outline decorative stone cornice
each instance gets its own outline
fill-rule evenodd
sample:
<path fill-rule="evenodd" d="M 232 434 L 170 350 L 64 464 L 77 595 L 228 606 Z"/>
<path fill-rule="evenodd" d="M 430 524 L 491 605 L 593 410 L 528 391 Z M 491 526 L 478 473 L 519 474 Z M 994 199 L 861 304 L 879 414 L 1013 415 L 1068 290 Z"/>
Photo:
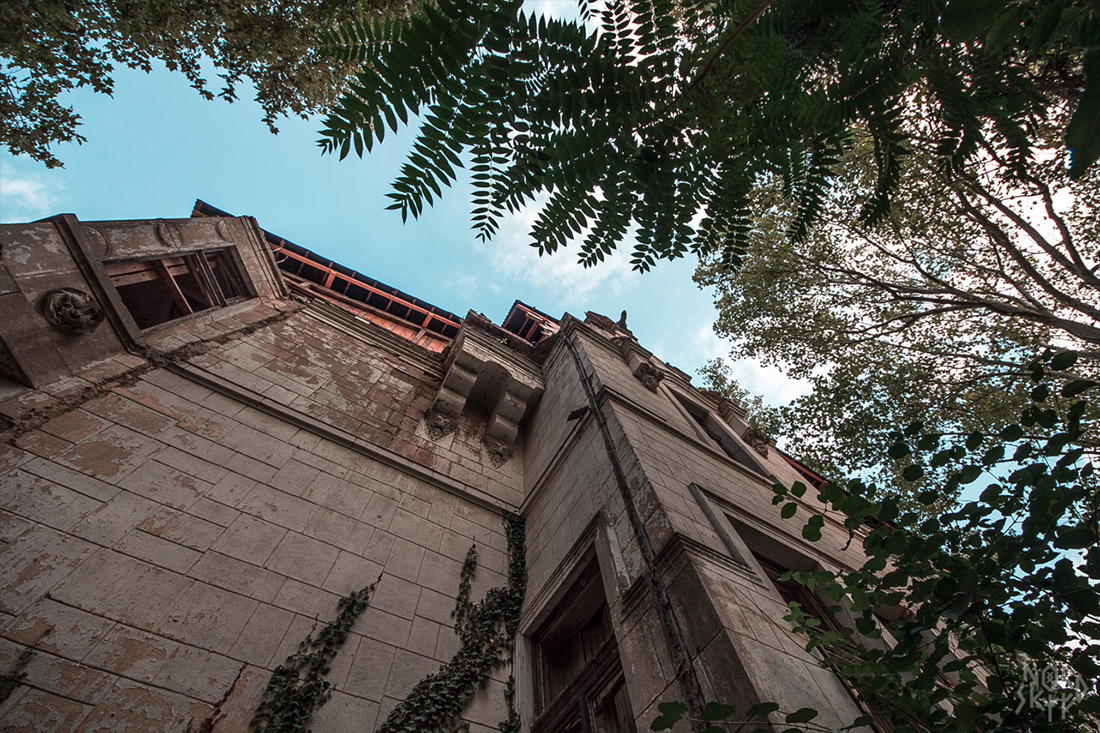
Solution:
<path fill-rule="evenodd" d="M 434 441 L 437 441 L 456 430 L 457 426 L 457 422 L 454 417 L 449 417 L 435 410 L 430 410 L 425 413 L 424 418 L 429 438 Z"/>
<path fill-rule="evenodd" d="M 774 441 L 761 431 L 749 425 L 741 436 L 742 440 L 749 444 L 757 453 L 764 457 L 768 457 L 769 447 Z"/>
<path fill-rule="evenodd" d="M 499 468 L 505 464 L 513 455 L 513 451 L 512 447 L 503 443 L 488 438 L 483 441 L 489 460 L 495 468 Z"/>
<path fill-rule="evenodd" d="M 620 321 L 616 323 L 606 316 L 590 311 L 586 312 L 585 322 L 612 334 L 624 334 L 633 337 L 633 335 L 626 326 L 626 311 L 623 311 Z"/>
<path fill-rule="evenodd" d="M 486 441 L 495 441 L 507 445 L 514 445 L 518 434 L 518 425 L 528 411 L 540 398 L 545 388 L 540 371 L 529 360 L 513 351 L 490 333 L 464 322 L 450 349 L 443 380 L 430 411 L 455 419 L 461 414 L 469 400 L 480 405 L 490 414 L 485 436 Z"/>

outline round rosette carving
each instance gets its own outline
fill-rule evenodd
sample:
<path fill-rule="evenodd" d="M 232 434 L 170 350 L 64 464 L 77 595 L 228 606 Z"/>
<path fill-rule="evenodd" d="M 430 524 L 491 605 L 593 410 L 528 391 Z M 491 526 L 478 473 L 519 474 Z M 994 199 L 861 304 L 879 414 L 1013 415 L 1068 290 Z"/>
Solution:
<path fill-rule="evenodd" d="M 92 333 L 105 318 L 104 311 L 90 294 L 74 288 L 59 288 L 47 293 L 42 302 L 42 312 L 49 323 L 60 332 L 68 334 L 85 335 Z"/>

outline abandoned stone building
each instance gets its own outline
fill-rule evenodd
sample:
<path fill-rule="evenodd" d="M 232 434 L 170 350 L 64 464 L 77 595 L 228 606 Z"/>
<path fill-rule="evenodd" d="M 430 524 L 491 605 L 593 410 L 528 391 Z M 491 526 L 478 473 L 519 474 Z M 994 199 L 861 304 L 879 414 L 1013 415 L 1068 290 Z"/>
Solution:
<path fill-rule="evenodd" d="M 689 376 L 653 356 L 625 323 L 594 313 L 553 318 L 518 300 L 499 326 L 473 311 L 460 318 L 199 201 L 190 220 L 83 221 L 70 214 L 0 228 L 0 672 L 10 690 L 0 707 L 3 731 L 246 731 L 264 699 L 272 710 L 287 701 L 264 695 L 274 671 L 337 617 L 339 600 L 375 583 L 369 602 L 330 661 L 331 698 L 313 713 L 309 729 L 319 732 L 394 730 L 438 705 L 429 694 L 403 704 L 420 681 L 451 664 L 468 639 L 459 633 L 473 608 L 461 602 L 460 577 L 471 545 L 478 555 L 469 601 L 476 604 L 493 588 L 525 591 L 519 612 L 503 618 L 515 641 L 479 637 L 501 659 L 459 714 L 471 733 L 518 725 L 526 733 L 647 731 L 663 701 L 779 702 L 784 712 L 813 706 L 825 726 L 844 725 L 859 715 L 856 698 L 803 647 L 805 642 L 784 619 L 787 601 L 807 592 L 778 581 L 785 569 L 839 568 L 860 564 L 840 524 L 827 516 L 823 540 L 809 544 L 800 536 L 802 522 L 781 520 L 771 486 L 819 480 L 746 423 L 741 407 L 691 386 Z M 800 500 L 807 511 L 822 511 L 810 492 Z"/>

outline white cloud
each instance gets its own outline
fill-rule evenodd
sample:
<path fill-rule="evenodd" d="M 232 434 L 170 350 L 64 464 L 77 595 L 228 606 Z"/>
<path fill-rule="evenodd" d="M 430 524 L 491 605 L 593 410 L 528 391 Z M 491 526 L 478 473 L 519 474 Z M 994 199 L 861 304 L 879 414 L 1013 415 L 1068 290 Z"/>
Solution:
<path fill-rule="evenodd" d="M 0 223 L 16 223 L 38 219 L 53 213 L 52 209 L 57 199 L 53 188 L 38 176 L 17 174 L 12 171 L 10 165 L 6 165 L 0 176 Z"/>
<path fill-rule="evenodd" d="M 813 390 L 809 381 L 789 378 L 775 365 L 764 366 L 755 360 L 739 360 L 733 362 L 729 362 L 733 377 L 750 393 L 762 396 L 766 403 L 777 405 L 785 405 L 797 398 L 808 394 Z"/>
<path fill-rule="evenodd" d="M 459 278 L 452 282 L 451 285 L 452 289 L 465 293 L 471 293 L 475 291 L 477 287 L 477 281 L 475 277 L 471 275 L 467 275 Z"/>
<path fill-rule="evenodd" d="M 529 246 L 529 233 L 538 215 L 539 205 L 531 205 L 502 222 L 501 231 L 490 243 L 492 264 L 500 277 L 550 291 L 560 304 L 582 302 L 599 288 L 613 295 L 621 293 L 631 275 L 637 276 L 631 269 L 628 252 L 630 243 L 622 243 L 614 253 L 595 267 L 585 268 L 578 262 L 575 249 L 560 249 L 552 255 L 540 256 L 535 248 Z"/>
<path fill-rule="evenodd" d="M 522 8 L 524 12 L 529 13 L 549 19 L 565 21 L 578 20 L 580 16 L 580 10 L 578 0 L 526 0 Z M 599 26 L 597 14 L 594 12 L 585 24 L 589 31 L 597 30 Z M 589 1 L 589 7 L 594 11 L 602 10 L 606 4 L 601 0 Z"/>
<path fill-rule="evenodd" d="M 569 20 L 577 18 L 579 14 L 577 2 L 573 0 L 526 0 L 522 9 L 527 12 L 550 19 Z"/>
<path fill-rule="evenodd" d="M 694 363 L 702 364 L 709 360 L 717 358 L 729 365 L 732 375 L 742 387 L 752 394 L 760 395 L 768 404 L 783 405 L 811 392 L 812 386 L 807 380 L 793 379 L 784 374 L 781 368 L 774 365 L 764 366 L 759 361 L 745 359 L 733 361 L 728 358 L 730 344 L 716 334 L 708 322 L 698 328 L 687 340 L 690 355 Z"/>
<path fill-rule="evenodd" d="M 705 362 L 711 359 L 725 357 L 730 348 L 728 343 L 719 337 L 715 332 L 710 322 L 700 326 L 689 339 L 690 346 L 700 363 Z M 712 316 L 717 315 L 712 312 Z"/>

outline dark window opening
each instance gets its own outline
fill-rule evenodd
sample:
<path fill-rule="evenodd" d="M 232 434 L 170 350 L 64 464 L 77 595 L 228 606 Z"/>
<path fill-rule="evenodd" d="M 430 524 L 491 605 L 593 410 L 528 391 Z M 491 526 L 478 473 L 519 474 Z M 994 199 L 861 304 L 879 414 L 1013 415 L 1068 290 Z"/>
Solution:
<path fill-rule="evenodd" d="M 673 390 L 673 396 L 681 406 L 700 427 L 703 432 L 716 447 L 726 455 L 735 461 L 769 478 L 774 480 L 774 476 L 754 458 L 730 435 L 725 435 L 718 429 L 719 419 L 713 415 L 709 411 Z"/>
<path fill-rule="evenodd" d="M 592 557 L 576 582 L 535 636 L 536 665 L 536 710 L 539 714 L 532 733 L 632 733 L 636 730 L 620 659 L 596 559 Z"/>
<path fill-rule="evenodd" d="M 216 251 L 189 255 L 150 260 L 109 263 L 105 267 L 123 302 L 140 329 L 144 330 L 176 319 L 245 298 L 247 291 L 239 271 L 226 251 Z"/>

